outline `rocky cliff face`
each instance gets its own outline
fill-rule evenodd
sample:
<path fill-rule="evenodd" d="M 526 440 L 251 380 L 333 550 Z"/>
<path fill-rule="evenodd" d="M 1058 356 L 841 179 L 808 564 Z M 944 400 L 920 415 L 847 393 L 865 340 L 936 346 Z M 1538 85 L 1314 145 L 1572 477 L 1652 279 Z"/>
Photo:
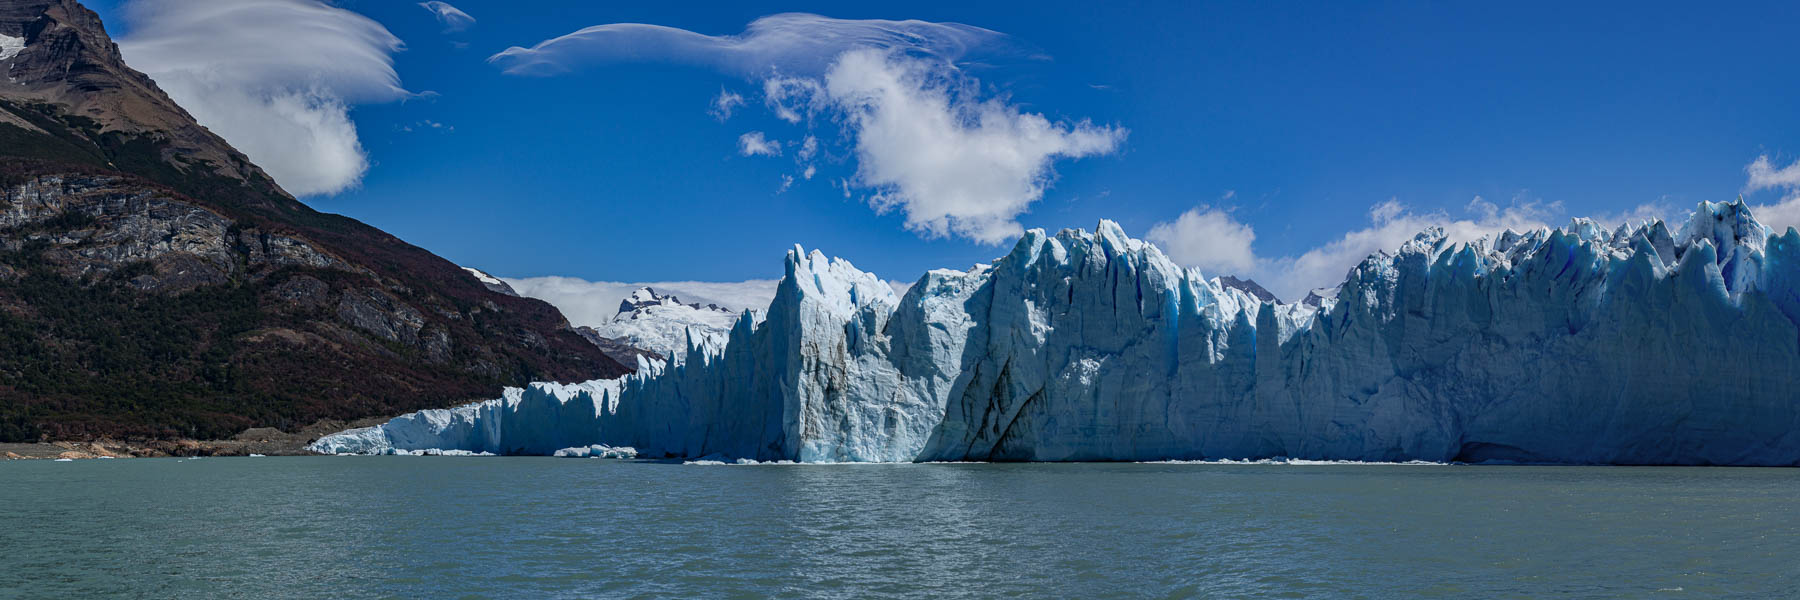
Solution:
<path fill-rule="evenodd" d="M 235 221 L 196 203 L 119 176 L 52 173 L 21 178 L 21 182 L 0 190 L 0 230 L 13 233 L 0 239 L 0 250 L 17 253 L 34 246 L 43 262 L 71 280 L 103 277 L 141 263 L 150 267 L 127 281 L 132 287 L 146 291 L 178 292 L 229 281 L 238 276 L 256 277 L 285 265 L 358 272 L 346 262 L 294 237 L 238 227 Z"/>
<path fill-rule="evenodd" d="M 353 219 L 314 211 L 295 200 L 218 137 L 196 123 L 146 77 L 126 67 L 94 15 L 72 0 L 0 0 L 0 162 L 0 441 L 102 436 L 227 437 L 249 427 L 272 426 L 292 430 L 320 419 L 350 419 L 460 403 L 534 380 L 582 380 L 617 376 L 630 370 L 586 341 L 548 304 L 491 290 L 472 273 Z"/>

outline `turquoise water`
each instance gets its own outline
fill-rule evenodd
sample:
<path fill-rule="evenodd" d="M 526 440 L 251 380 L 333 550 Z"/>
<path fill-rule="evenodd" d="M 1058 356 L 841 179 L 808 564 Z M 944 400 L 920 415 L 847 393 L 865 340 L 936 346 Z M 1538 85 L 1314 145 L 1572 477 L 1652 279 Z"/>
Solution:
<path fill-rule="evenodd" d="M 711 466 L 586 459 L 403 457 L 296 457 L 0 462 L 0 597 L 58 598 L 491 597 L 1221 597 L 1800 597 L 1800 469 L 1147 464 Z"/>

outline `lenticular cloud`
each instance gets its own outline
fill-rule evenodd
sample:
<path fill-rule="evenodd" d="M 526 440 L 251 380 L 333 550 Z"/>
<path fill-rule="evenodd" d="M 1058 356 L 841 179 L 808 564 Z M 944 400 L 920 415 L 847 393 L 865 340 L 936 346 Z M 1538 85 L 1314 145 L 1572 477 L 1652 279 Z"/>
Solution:
<path fill-rule="evenodd" d="M 987 29 L 955 23 L 935 23 L 913 20 L 846 20 L 801 13 L 785 13 L 758 18 L 738 35 L 712 36 L 666 26 L 635 23 L 617 23 L 593 26 L 525 48 L 515 46 L 492 56 L 487 60 L 512 75 L 554 75 L 589 66 L 623 63 L 668 62 L 708 67 L 733 75 L 754 79 L 781 73 L 793 76 L 818 77 L 841 53 L 858 48 L 894 49 L 954 61 L 979 48 L 1000 48 L 1010 45 L 1005 35 Z"/>

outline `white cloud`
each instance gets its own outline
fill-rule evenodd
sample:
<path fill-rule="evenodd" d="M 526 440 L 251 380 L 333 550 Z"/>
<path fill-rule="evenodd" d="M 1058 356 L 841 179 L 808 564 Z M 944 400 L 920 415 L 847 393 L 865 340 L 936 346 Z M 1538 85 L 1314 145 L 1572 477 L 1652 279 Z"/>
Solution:
<path fill-rule="evenodd" d="M 858 166 L 853 183 L 876 190 L 869 203 L 879 212 L 895 209 L 905 212 L 907 227 L 930 236 L 960 235 L 987 244 L 999 244 L 1024 232 L 1015 218 L 1040 198 L 1054 176 L 1050 163 L 1056 158 L 1076 158 L 1113 152 L 1127 135 L 1125 129 L 1088 123 L 1053 123 L 1040 114 L 1022 112 L 998 99 L 973 100 L 974 81 L 960 82 L 968 87 L 953 91 L 954 80 L 931 62 L 876 50 L 856 50 L 845 53 L 826 75 L 826 94 L 852 128 Z"/>
<path fill-rule="evenodd" d="M 668 27 L 624 23 L 592 27 L 527 48 L 514 47 L 488 59 L 511 74 L 547 75 L 596 64 L 651 61 L 702 65 L 762 83 L 763 104 L 780 120 L 805 127 L 807 139 L 797 153 L 801 179 L 810 180 L 816 169 L 808 162 L 817 148 L 811 141 L 816 117 L 827 117 L 856 161 L 855 175 L 843 182 L 863 189 L 876 212 L 902 211 L 908 228 L 930 237 L 959 236 L 994 245 L 1023 233 L 1017 218 L 1038 201 L 1055 178 L 1054 161 L 1114 153 L 1128 134 L 1122 127 L 1051 120 L 1041 114 L 1024 112 L 1003 97 L 983 98 L 981 84 L 958 69 L 956 61 L 977 50 L 1003 55 L 1021 51 L 1006 35 L 962 24 L 872 20 L 849 21 L 798 13 L 759 18 L 737 36 L 710 36 Z M 741 137 L 738 150 L 746 155 L 767 155 Z"/>
<path fill-rule="evenodd" d="M 1232 219 L 1228 213 L 1203 207 L 1188 210 L 1174 221 L 1155 224 L 1148 237 L 1178 263 L 1199 268 L 1208 276 L 1233 275 L 1252 278 L 1283 299 L 1291 301 L 1303 297 L 1310 289 L 1339 285 L 1350 269 L 1375 252 L 1394 250 L 1430 226 L 1443 227 L 1450 243 L 1467 242 L 1509 229 L 1521 231 L 1547 226 L 1546 220 L 1561 210 L 1560 205 L 1515 198 L 1513 205 L 1503 208 L 1476 196 L 1465 208 L 1470 217 L 1457 219 L 1442 211 L 1420 213 L 1412 211 L 1393 198 L 1370 207 L 1368 227 L 1349 231 L 1339 238 L 1295 256 L 1258 257 L 1251 246 L 1255 238 L 1252 227 Z"/>
<path fill-rule="evenodd" d="M 1610 229 L 1615 229 L 1621 225 L 1635 225 L 1654 220 L 1666 220 L 1668 215 L 1675 214 L 1673 208 L 1664 201 L 1645 203 L 1632 208 L 1614 213 L 1603 214 L 1593 218 L 1598 223 Z"/>
<path fill-rule="evenodd" d="M 737 93 L 721 88 L 719 95 L 714 98 L 709 109 L 708 114 L 712 115 L 715 119 L 722 123 L 729 119 L 733 114 L 735 108 L 745 104 L 743 96 Z"/>
<path fill-rule="evenodd" d="M 802 112 L 809 113 L 817 111 L 819 107 L 811 105 L 820 97 L 822 88 L 820 82 L 813 79 L 793 77 L 786 77 L 777 75 L 763 81 L 764 104 L 780 119 L 792 124 L 798 124 L 803 120 Z"/>
<path fill-rule="evenodd" d="M 1258 266 L 1252 246 L 1256 236 L 1251 226 L 1233 220 L 1227 212 L 1219 209 L 1200 206 L 1184 212 L 1175 221 L 1155 224 L 1145 237 L 1155 243 L 1173 260 L 1183 265 L 1196 267 L 1209 274 L 1253 274 Z"/>
<path fill-rule="evenodd" d="M 1762 190 L 1779 188 L 1791 191 L 1800 190 L 1800 160 L 1796 160 L 1793 164 L 1777 169 L 1767 155 L 1762 155 L 1746 166 L 1745 170 L 1749 178 L 1745 188 L 1745 192 L 1754 192 Z"/>
<path fill-rule="evenodd" d="M 437 0 L 432 0 L 418 4 L 423 8 L 434 14 L 438 21 L 445 26 L 445 32 L 463 31 L 474 25 L 476 20 L 465 12 L 445 2 Z"/>
<path fill-rule="evenodd" d="M 1762 155 L 1746 166 L 1747 181 L 1743 193 L 1753 193 L 1765 190 L 1778 190 L 1783 196 L 1773 204 L 1751 206 L 1751 211 L 1757 220 L 1779 232 L 1783 232 L 1792 227 L 1800 227 L 1800 159 L 1783 168 L 1777 168 L 1767 155 Z"/>
<path fill-rule="evenodd" d="M 797 160 L 804 161 L 810 160 L 817 153 L 819 146 L 818 138 L 812 135 L 807 135 L 802 142 L 801 146 L 796 155 Z"/>
<path fill-rule="evenodd" d="M 789 190 L 792 186 L 795 180 L 793 176 L 784 174 L 780 177 L 782 182 L 776 193 L 781 194 Z"/>
<path fill-rule="evenodd" d="M 741 135 L 738 140 L 740 154 L 747 157 L 752 156 L 777 156 L 781 153 L 779 141 L 766 140 L 764 132 L 758 131 L 750 131 Z"/>
<path fill-rule="evenodd" d="M 392 66 L 392 54 L 404 45 L 380 24 L 361 15 L 312 0 L 138 0 L 123 7 L 130 33 L 117 41 L 128 64 L 152 77 L 177 103 L 267 171 L 286 190 L 300 196 L 336 193 L 357 185 L 369 164 L 348 111 L 355 104 L 398 100 L 408 96 Z"/>
<path fill-rule="evenodd" d="M 856 48 L 904 49 L 953 61 L 977 48 L 1006 45 L 1006 37 L 996 32 L 963 24 L 880 20 L 842 20 L 795 12 L 762 17 L 749 24 L 741 35 L 709 36 L 677 28 L 637 23 L 618 23 L 594 26 L 541 42 L 530 48 L 512 47 L 487 59 L 511 75 L 554 75 L 585 66 L 642 62 L 665 62 L 703 66 L 748 79 L 764 79 L 780 73 L 810 78 L 822 73 L 841 52 Z"/>
<path fill-rule="evenodd" d="M 569 277 L 550 276 L 527 278 L 501 278 L 519 294 L 543 300 L 555 306 L 575 325 L 593 326 L 610 321 L 617 312 L 621 301 L 636 289 L 648 286 L 661 293 L 677 295 L 684 303 L 715 304 L 734 311 L 747 309 L 766 310 L 775 295 L 778 280 L 750 280 L 739 282 L 704 282 L 692 281 L 634 282 L 590 281 Z"/>
<path fill-rule="evenodd" d="M 1800 195 L 1792 195 L 1774 204 L 1752 206 L 1751 213 L 1757 220 L 1778 233 L 1783 233 L 1790 228 L 1800 227 Z"/>
<path fill-rule="evenodd" d="M 1465 208 L 1474 218 L 1455 219 L 1442 211 L 1415 213 L 1391 199 L 1371 209 L 1371 227 L 1348 232 L 1340 238 L 1295 257 L 1276 259 L 1264 267 L 1270 275 L 1270 289 L 1285 298 L 1302 296 L 1308 289 L 1338 285 L 1349 270 L 1368 256 L 1380 250 L 1392 251 L 1428 227 L 1442 226 L 1450 243 L 1467 242 L 1510 229 L 1521 231 L 1548 226 L 1546 219 L 1561 207 L 1534 202 L 1518 203 L 1503 209 L 1477 196 Z"/>
<path fill-rule="evenodd" d="M 819 141 L 817 137 L 809 134 L 805 136 L 795 153 L 795 161 L 801 170 L 799 174 L 802 180 L 810 181 L 818 170 L 811 160 L 819 153 Z"/>

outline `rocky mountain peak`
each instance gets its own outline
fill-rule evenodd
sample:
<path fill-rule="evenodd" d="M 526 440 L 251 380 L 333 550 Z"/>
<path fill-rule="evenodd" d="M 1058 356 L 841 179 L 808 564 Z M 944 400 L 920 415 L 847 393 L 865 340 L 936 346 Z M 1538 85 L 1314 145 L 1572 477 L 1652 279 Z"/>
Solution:
<path fill-rule="evenodd" d="M 636 289 L 621 302 L 618 314 L 622 316 L 647 308 L 658 306 L 681 306 L 698 310 L 731 313 L 732 311 L 711 303 L 704 305 L 697 303 L 683 303 L 678 296 L 662 294 L 647 286 Z"/>
<path fill-rule="evenodd" d="M 118 132 L 135 136 L 149 136 L 168 145 L 164 161 L 182 172 L 204 163 L 212 173 L 242 180 L 265 174 L 221 138 L 199 124 L 147 76 L 129 67 L 96 14 L 73 0 L 0 0 L 0 70 L 6 77 L 0 77 L 0 122 L 43 133 L 33 115 L 22 114 L 38 103 L 59 105 L 67 116 L 92 120 L 100 132 Z"/>
<path fill-rule="evenodd" d="M 1240 279 L 1234 276 L 1227 275 L 1219 277 L 1220 284 L 1225 287 L 1242 291 L 1264 302 L 1280 302 L 1277 296 L 1253 280 L 1249 279 Z"/>

